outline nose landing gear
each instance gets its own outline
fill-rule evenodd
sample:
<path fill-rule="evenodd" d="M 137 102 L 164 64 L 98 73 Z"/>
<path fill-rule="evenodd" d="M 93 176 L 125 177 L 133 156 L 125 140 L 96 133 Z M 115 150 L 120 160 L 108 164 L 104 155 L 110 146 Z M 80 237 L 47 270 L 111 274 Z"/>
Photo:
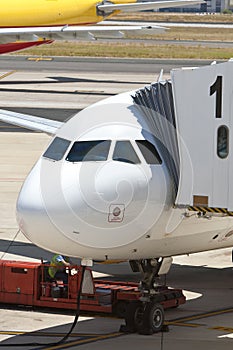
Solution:
<path fill-rule="evenodd" d="M 126 325 L 121 327 L 121 331 L 128 332 L 137 332 L 140 334 L 148 335 L 159 332 L 162 330 L 168 330 L 168 328 L 164 326 L 164 309 L 160 302 L 164 300 L 164 295 L 162 291 L 162 287 L 158 283 L 160 275 L 166 274 L 169 270 L 172 263 L 172 258 L 165 258 L 161 259 L 150 259 L 130 262 L 131 267 L 134 272 L 141 272 L 143 277 L 140 284 L 141 296 L 139 301 L 131 301 L 127 306 L 125 319 Z"/>

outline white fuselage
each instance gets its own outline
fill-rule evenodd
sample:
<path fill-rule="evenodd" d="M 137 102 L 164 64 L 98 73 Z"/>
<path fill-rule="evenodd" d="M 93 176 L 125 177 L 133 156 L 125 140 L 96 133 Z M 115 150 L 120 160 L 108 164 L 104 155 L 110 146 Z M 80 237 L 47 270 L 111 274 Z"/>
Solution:
<path fill-rule="evenodd" d="M 188 212 L 184 209 L 174 209 L 173 182 L 163 161 L 163 154 L 160 154 L 161 160 L 152 164 L 145 159 L 139 146 L 146 140 L 156 148 L 156 142 L 150 134 L 147 125 L 133 104 L 131 93 L 126 93 L 105 100 L 83 110 L 67 122 L 58 132 L 55 138 L 64 145 L 62 155 L 54 155 L 51 149 L 40 158 L 25 181 L 18 199 L 17 208 L 18 223 L 22 231 L 32 242 L 48 250 L 70 256 L 100 260 L 113 259 L 137 259 L 169 256 L 220 248 L 233 245 L 233 218 L 219 214 L 208 218 Z M 93 142 L 97 142 L 96 149 L 100 154 L 89 153 L 83 160 L 76 158 L 75 147 L 86 147 Z M 128 154 L 121 157 L 119 152 L 125 152 Z"/>

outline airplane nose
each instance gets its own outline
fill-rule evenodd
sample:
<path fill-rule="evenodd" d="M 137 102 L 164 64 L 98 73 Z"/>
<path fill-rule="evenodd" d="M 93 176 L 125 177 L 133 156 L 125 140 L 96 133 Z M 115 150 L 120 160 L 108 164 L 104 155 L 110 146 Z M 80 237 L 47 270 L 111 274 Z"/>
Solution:
<path fill-rule="evenodd" d="M 39 221 L 43 215 L 42 216 L 43 211 L 42 200 L 40 193 L 39 186 L 35 186 L 38 182 L 40 168 L 38 162 L 32 170 L 26 179 L 21 189 L 20 193 L 18 197 L 16 207 L 17 219 L 20 229 L 31 241 L 31 237 L 26 233 L 34 231 L 30 229 L 38 224 L 37 220 Z"/>
<path fill-rule="evenodd" d="M 63 221 L 65 213 L 59 212 L 59 199 L 54 196 L 50 202 L 43 193 L 45 181 L 49 185 L 53 180 L 53 174 L 46 179 L 42 177 L 43 161 L 41 158 L 36 164 L 26 179 L 19 194 L 16 207 L 17 220 L 20 229 L 29 240 L 42 248 L 55 252 L 61 252 L 64 254 L 71 255 L 73 246 L 73 256 L 77 255 L 77 247 L 74 247 L 74 242 L 64 235 L 63 227 L 59 227 L 59 220 L 55 220 L 57 216 Z M 53 210 L 54 215 L 51 215 L 51 210 Z M 52 202 L 53 208 L 50 207 Z M 49 197 L 52 194 L 48 193 Z"/>
<path fill-rule="evenodd" d="M 140 166 L 112 161 L 100 163 L 96 162 L 76 164 L 69 162 L 53 162 L 42 158 L 36 164 L 27 178 L 20 192 L 17 203 L 17 218 L 20 229 L 29 240 L 44 249 L 74 257 L 92 257 L 96 259 L 102 259 L 115 249 L 122 258 L 128 254 L 131 244 L 140 239 L 148 232 L 162 213 L 166 197 L 166 180 L 162 167 L 157 168 L 152 185 L 152 175 L 150 167 L 146 170 Z"/>

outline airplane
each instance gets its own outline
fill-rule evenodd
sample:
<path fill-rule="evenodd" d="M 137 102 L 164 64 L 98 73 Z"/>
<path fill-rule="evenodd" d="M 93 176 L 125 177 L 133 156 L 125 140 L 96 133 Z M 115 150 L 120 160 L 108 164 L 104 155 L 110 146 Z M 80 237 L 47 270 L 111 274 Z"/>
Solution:
<path fill-rule="evenodd" d="M 96 26 L 94 25 L 120 12 L 148 10 L 170 7 L 191 5 L 204 2 L 201 0 L 171 0 L 140 2 L 133 0 L 118 0 L 110 2 L 106 1 L 88 0 L 57 0 L 53 1 L 43 0 L 35 0 L 32 2 L 29 0 L 12 0 L 7 2 L 2 0 L 0 12 L 1 19 L 0 30 L 0 54 L 7 53 L 45 44 L 49 44 L 56 40 L 79 40 L 83 39 L 90 40 L 106 37 L 112 38 L 113 37 L 120 38 L 124 36 L 124 33 L 140 31 L 141 34 L 145 34 L 164 31 L 164 27 L 154 26 L 112 26 L 106 25 Z"/>
<path fill-rule="evenodd" d="M 109 263 L 117 261 L 129 261 L 133 271 L 142 273 L 141 287 L 146 303 L 154 298 L 157 277 L 168 272 L 174 256 L 229 247 L 233 246 L 233 185 L 231 180 L 233 174 L 231 129 L 233 124 L 232 101 L 233 81 L 233 60 L 218 64 L 214 63 L 208 66 L 177 69 L 171 70 L 171 79 L 164 80 L 161 72 L 157 82 L 138 90 L 126 92 L 100 101 L 84 109 L 64 123 L 8 111 L 0 110 L 0 120 L 12 124 L 51 135 L 52 140 L 27 177 L 21 189 L 16 206 L 18 226 L 21 231 L 29 240 L 41 248 L 67 256 L 80 258 L 83 265 L 91 266 L 95 260 Z"/>
<path fill-rule="evenodd" d="M 139 90 L 132 91 L 107 98 L 88 107 L 81 111 L 65 123 L 8 111 L 0 110 L 0 120 L 12 124 L 51 135 L 53 139 L 28 176 L 20 192 L 17 204 L 17 219 L 21 230 L 30 241 L 47 250 L 82 259 L 109 262 L 117 260 L 128 260 L 141 266 L 151 260 L 152 265 L 157 265 L 156 259 L 220 248 L 233 246 L 233 186 L 230 181 L 232 168 L 229 162 L 231 155 L 231 140 L 230 135 L 232 82 L 230 78 L 233 73 L 233 61 L 197 68 L 171 70 L 171 79 L 164 81 L 161 74 L 156 83 Z"/>

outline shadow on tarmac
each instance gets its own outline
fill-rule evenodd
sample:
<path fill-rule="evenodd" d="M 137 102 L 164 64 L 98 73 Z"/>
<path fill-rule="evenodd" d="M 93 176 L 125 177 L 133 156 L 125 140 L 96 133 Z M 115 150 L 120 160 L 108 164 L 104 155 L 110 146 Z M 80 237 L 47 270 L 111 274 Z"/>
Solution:
<path fill-rule="evenodd" d="M 122 84 L 150 84 L 150 82 L 146 81 L 133 81 L 125 80 L 97 79 L 81 78 L 63 77 L 64 76 L 57 77 L 49 76 L 48 79 L 51 79 L 51 81 L 45 80 L 36 80 L 28 81 L 22 80 L 6 81 L 2 81 L 0 82 L 0 86 L 7 85 L 15 85 L 28 84 L 26 85 L 33 84 L 31 85 L 38 84 L 45 84 L 66 83 L 78 83 L 76 82 L 85 83 L 91 83 Z"/>
<path fill-rule="evenodd" d="M 71 91 L 51 90 L 41 89 L 40 90 L 34 89 L 30 89 L 32 90 L 25 88 L 21 89 L 17 89 L 9 88 L 11 89 L 5 88 L 0 88 L 0 92 L 9 92 L 26 93 L 45 94 L 50 94 L 69 95 L 84 95 L 103 96 L 112 96 L 116 95 L 115 93 L 111 93 L 95 91 L 81 91 L 77 90 Z M 1 83 L 0 85 L 1 87 Z"/>
<path fill-rule="evenodd" d="M 76 346 L 87 344 L 108 339 L 112 339 L 120 336 L 124 336 L 124 334 L 119 332 L 120 325 L 124 323 L 122 319 L 109 320 L 109 318 L 92 318 L 79 321 L 74 330 L 67 340 L 60 346 L 57 344 L 58 349 L 70 348 Z M 37 350 L 42 349 L 57 349 L 56 344 L 68 333 L 73 323 L 69 323 L 53 327 L 44 328 L 37 331 L 29 332 L 15 332 L 15 335 L 7 339 L 0 342 L 0 349 L 24 349 L 22 350 L 31 349 Z M 100 322 L 106 330 L 105 334 L 100 328 Z M 9 334 L 6 330 L 5 335 Z"/>

